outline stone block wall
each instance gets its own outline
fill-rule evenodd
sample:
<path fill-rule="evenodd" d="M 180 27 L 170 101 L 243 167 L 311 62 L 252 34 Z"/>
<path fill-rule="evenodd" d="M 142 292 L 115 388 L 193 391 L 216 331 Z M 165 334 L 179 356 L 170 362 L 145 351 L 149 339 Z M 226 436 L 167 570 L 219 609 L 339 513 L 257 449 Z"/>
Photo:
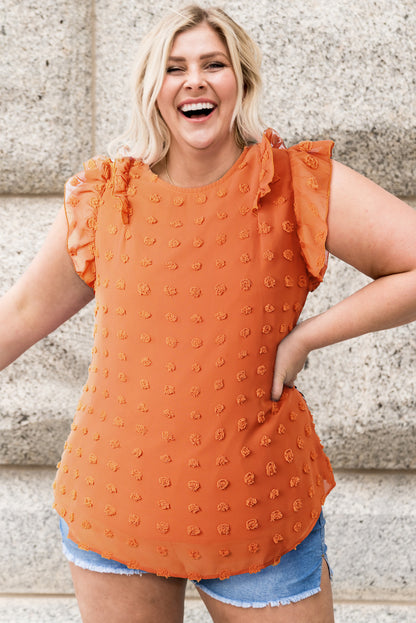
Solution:
<path fill-rule="evenodd" d="M 173 0 L 138 1 L 128 0 L 21 0 L 3 0 L 0 13 L 0 154 L 0 292 L 4 292 L 18 278 L 39 247 L 62 202 L 63 182 L 92 155 L 104 152 L 107 142 L 122 130 L 128 108 L 128 79 L 137 43 L 155 20 L 172 8 L 180 11 L 181 4 Z M 329 556 L 333 568 L 337 623 L 409 623 L 416 620 L 416 507 L 415 494 L 416 337 L 414 325 L 370 335 L 311 354 L 298 383 L 313 411 L 320 434 L 336 472 L 338 485 L 326 503 Z M 260 42 L 264 55 L 264 121 L 278 130 L 288 145 L 303 139 L 334 138 L 336 157 L 416 206 L 416 111 L 415 106 L 416 8 L 413 0 L 291 0 L 259 0 L 255 4 L 232 0 L 220 4 Z M 0 374 L 0 623 L 80 622 L 68 572 L 60 551 L 56 518 L 51 508 L 51 482 L 87 370 L 91 343 L 92 305 L 31 349 Z M 368 281 L 332 257 L 325 282 L 310 298 L 304 315 L 321 311 Z M 185 621 L 210 621 L 190 590 Z"/>

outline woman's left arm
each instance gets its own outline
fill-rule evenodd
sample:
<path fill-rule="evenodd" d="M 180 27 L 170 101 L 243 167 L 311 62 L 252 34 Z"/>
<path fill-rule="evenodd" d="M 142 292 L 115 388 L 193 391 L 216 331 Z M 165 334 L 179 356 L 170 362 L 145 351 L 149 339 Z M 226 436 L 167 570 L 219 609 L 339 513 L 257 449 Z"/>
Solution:
<path fill-rule="evenodd" d="M 316 349 L 367 333 L 395 327 L 416 320 L 416 211 L 374 183 L 342 164 L 333 161 L 333 170 L 329 205 L 327 248 L 329 252 L 372 278 L 372 282 L 326 311 L 299 324 L 280 344 L 277 352 L 272 392 L 272 399 L 279 400 L 284 385 L 292 386 L 298 373 L 303 367 L 308 353 Z"/>

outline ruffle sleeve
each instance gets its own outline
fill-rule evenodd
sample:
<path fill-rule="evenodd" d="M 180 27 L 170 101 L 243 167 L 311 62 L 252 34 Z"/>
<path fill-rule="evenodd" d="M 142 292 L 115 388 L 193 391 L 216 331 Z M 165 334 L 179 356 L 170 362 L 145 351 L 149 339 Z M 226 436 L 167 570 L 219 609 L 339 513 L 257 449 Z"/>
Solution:
<path fill-rule="evenodd" d="M 289 159 L 291 168 L 294 197 L 294 209 L 297 227 L 297 232 L 300 242 L 302 254 L 310 277 L 309 290 L 313 290 L 322 282 L 327 266 L 327 260 L 328 256 L 325 245 L 328 231 L 327 225 L 330 185 L 332 169 L 331 158 L 334 143 L 328 139 L 327 141 L 303 142 L 288 149 Z"/>
<path fill-rule="evenodd" d="M 271 191 L 270 185 L 274 180 L 277 174 L 274 165 L 273 150 L 285 148 L 284 143 L 280 136 L 272 129 L 268 128 L 263 134 L 262 140 L 259 146 L 259 161 L 260 165 L 257 191 L 252 208 L 252 213 L 257 213 L 260 206 L 261 200 L 264 197 Z"/>
<path fill-rule="evenodd" d="M 96 273 L 95 260 L 96 255 L 95 236 L 97 225 L 97 216 L 99 208 L 102 203 L 102 196 L 111 175 L 111 159 L 97 158 L 84 163 L 84 170 L 71 178 L 65 185 L 65 210 L 68 224 L 67 247 L 77 273 L 90 287 L 94 287 Z"/>

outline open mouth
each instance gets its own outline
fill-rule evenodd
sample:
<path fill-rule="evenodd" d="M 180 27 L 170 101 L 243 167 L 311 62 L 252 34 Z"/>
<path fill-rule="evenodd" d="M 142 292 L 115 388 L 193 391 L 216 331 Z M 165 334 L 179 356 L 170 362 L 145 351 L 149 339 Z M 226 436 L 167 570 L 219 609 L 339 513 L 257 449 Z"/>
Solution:
<path fill-rule="evenodd" d="M 189 119 L 204 118 L 208 117 L 213 111 L 216 107 L 215 105 L 209 102 L 198 102 L 200 103 L 185 104 L 179 108 L 180 112 Z"/>

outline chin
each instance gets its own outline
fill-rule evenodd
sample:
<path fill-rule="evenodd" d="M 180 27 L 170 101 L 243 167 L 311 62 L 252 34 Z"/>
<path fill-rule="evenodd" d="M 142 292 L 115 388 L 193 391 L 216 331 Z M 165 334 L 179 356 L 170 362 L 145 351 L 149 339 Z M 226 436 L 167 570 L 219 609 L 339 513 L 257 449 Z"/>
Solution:
<path fill-rule="evenodd" d="M 213 146 L 219 146 L 227 144 L 233 137 L 232 133 L 226 135 L 222 134 L 212 133 L 208 133 L 200 136 L 187 136 L 185 140 L 187 144 L 195 149 L 200 150 L 204 150 L 209 148 Z"/>
<path fill-rule="evenodd" d="M 204 141 L 200 140 L 202 141 L 195 141 L 189 142 L 189 145 L 195 149 L 195 150 L 202 151 L 208 149 L 214 145 L 215 144 L 215 140 L 208 140 Z"/>

